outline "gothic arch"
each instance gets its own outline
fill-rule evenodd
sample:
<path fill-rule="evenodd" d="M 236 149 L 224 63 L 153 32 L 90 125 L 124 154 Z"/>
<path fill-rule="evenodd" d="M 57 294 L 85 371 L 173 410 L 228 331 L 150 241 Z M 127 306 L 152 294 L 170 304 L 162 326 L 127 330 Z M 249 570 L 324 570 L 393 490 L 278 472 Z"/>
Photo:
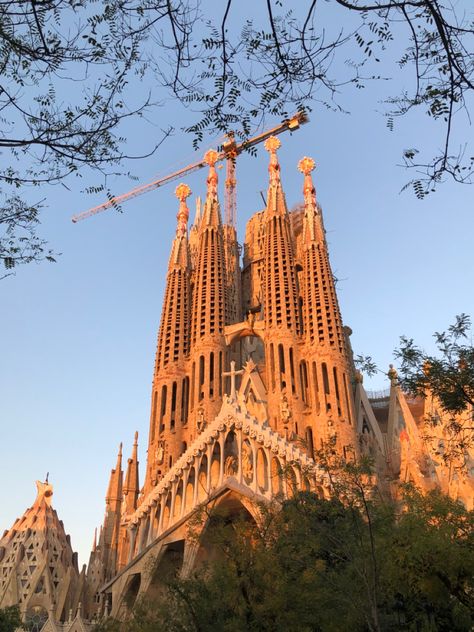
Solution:
<path fill-rule="evenodd" d="M 181 516 L 183 497 L 183 481 L 181 480 L 176 491 L 174 500 L 173 513 L 173 522 L 178 521 Z"/>
<path fill-rule="evenodd" d="M 162 527 L 162 531 L 164 531 L 170 526 L 171 512 L 171 492 L 169 492 L 166 499 L 164 506 L 163 512 Z"/>
<path fill-rule="evenodd" d="M 278 496 L 284 493 L 283 481 L 284 475 L 284 470 L 280 460 L 277 456 L 273 456 L 271 460 L 271 488 L 273 496 Z"/>
<path fill-rule="evenodd" d="M 122 603 L 122 608 L 129 612 L 133 607 L 137 599 L 141 584 L 141 573 L 134 573 L 129 577 L 123 594 Z"/>
<path fill-rule="evenodd" d="M 269 480 L 268 461 L 267 456 L 263 448 L 260 447 L 257 451 L 256 460 L 256 467 L 257 487 L 260 492 L 265 493 L 269 491 Z"/>
<path fill-rule="evenodd" d="M 217 440 L 214 445 L 211 457 L 210 478 L 210 487 L 215 488 L 218 486 L 220 478 L 221 458 L 221 452 L 220 445 Z"/>
<path fill-rule="evenodd" d="M 208 460 L 207 455 L 203 455 L 200 465 L 197 480 L 198 491 L 197 492 L 197 499 L 199 503 L 205 500 L 207 496 L 208 484 L 208 471 L 207 473 L 208 465 Z"/>
<path fill-rule="evenodd" d="M 255 506 L 246 499 L 233 492 L 229 492 L 217 500 L 209 517 L 201 533 L 195 565 L 198 566 L 206 562 L 218 560 L 220 555 L 220 549 L 214 545 L 214 539 L 219 531 L 227 522 L 239 520 L 243 523 L 257 524 L 259 515 Z"/>
<path fill-rule="evenodd" d="M 185 492 L 185 500 L 184 513 L 191 511 L 194 506 L 194 496 L 196 481 L 196 470 L 194 466 L 190 470 L 186 485 Z"/>
<path fill-rule="evenodd" d="M 146 589 L 142 594 L 145 600 L 151 602 L 159 600 L 163 593 L 166 582 L 176 576 L 181 570 L 183 563 L 185 541 L 181 539 L 167 544 L 162 547 L 159 553 L 152 562 L 149 569 L 150 575 L 150 581 Z"/>

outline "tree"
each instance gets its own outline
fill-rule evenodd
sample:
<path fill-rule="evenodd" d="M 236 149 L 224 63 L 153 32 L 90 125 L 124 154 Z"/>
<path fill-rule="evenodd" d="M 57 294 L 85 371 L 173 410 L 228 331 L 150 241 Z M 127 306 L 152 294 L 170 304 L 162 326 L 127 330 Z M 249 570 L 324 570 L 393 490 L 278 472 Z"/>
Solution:
<path fill-rule="evenodd" d="M 438 352 L 436 355 L 425 352 L 410 338 L 403 336 L 400 340 L 400 346 L 395 352 L 395 356 L 400 362 L 400 384 L 407 392 L 424 397 L 428 394 L 432 395 L 444 414 L 440 415 L 435 412 L 426 419 L 428 427 L 434 428 L 443 422 L 447 443 L 443 456 L 445 460 L 457 461 L 464 465 L 467 454 L 474 444 L 474 349 L 470 335 L 471 324 L 470 317 L 464 313 L 456 317 L 455 323 L 444 332 L 435 332 L 434 336 Z"/>
<path fill-rule="evenodd" d="M 4 157 L 0 178 L 3 185 L 0 224 L 7 234 L 0 237 L 0 257 L 8 271 L 20 263 L 53 256 L 35 234 L 38 206 L 25 187 L 63 183 L 91 168 L 101 179 L 87 191 L 102 191 L 110 197 L 108 174 L 125 168 L 127 139 L 122 135 L 124 118 L 142 116 L 158 105 L 158 97 L 171 96 L 195 111 L 195 121 L 187 128 L 196 148 L 206 135 L 233 131 L 243 139 L 268 116 L 286 116 L 292 109 L 308 110 L 316 105 L 343 112 L 342 90 L 350 86 L 361 88 L 384 75 L 392 62 L 411 79 L 413 90 L 395 94 L 387 103 L 387 127 L 392 130 L 396 120 L 419 108 L 444 126 L 440 153 L 424 156 L 419 142 L 402 153 L 405 164 L 418 172 L 411 182 L 418 197 L 423 197 L 448 175 L 458 182 L 470 182 L 474 164 L 464 138 L 456 137 L 456 124 L 462 114 L 468 115 L 474 86 L 473 15 L 437 0 L 332 0 L 324 3 L 308 0 L 295 6 L 286 0 L 265 0 L 261 17 L 252 20 L 238 12 L 238 3 L 229 0 L 217 11 L 215 3 L 202 4 L 196 0 L 48 0 L 25 2 L 10 0 L 0 3 L 0 60 L 2 71 L 0 90 L 3 132 L 0 144 Z M 161 89 L 141 102 L 135 101 L 136 80 L 154 86 L 157 78 Z M 172 129 L 166 125 L 161 137 L 142 152 L 152 154 Z M 34 217 L 26 235 L 22 234 L 23 215 Z M 19 217 L 19 234 L 10 216 Z"/>
<path fill-rule="evenodd" d="M 10 607 L 0 608 L 0 632 L 17 632 L 15 631 L 22 627 L 20 613 L 18 606 L 8 606 Z"/>
<path fill-rule="evenodd" d="M 260 20 L 233 21 L 237 3 L 227 0 L 220 21 L 208 21 L 208 34 L 204 36 L 183 19 L 177 22 L 176 36 L 170 49 L 168 74 L 158 69 L 163 81 L 179 99 L 201 107 L 202 118 L 189 128 L 198 142 L 206 129 L 224 131 L 237 127 L 243 137 L 266 113 L 282 116 L 292 109 L 311 109 L 313 104 L 341 111 L 341 90 L 351 85 L 360 89 L 370 81 L 383 78 L 395 56 L 397 72 L 407 69 L 413 88 L 386 99 L 387 127 L 392 130 L 396 119 L 418 108 L 444 123 L 444 136 L 440 153 L 423 161 L 421 143 L 403 151 L 404 164 L 419 173 L 410 183 L 418 197 L 423 198 L 447 175 L 459 182 L 471 182 L 474 161 L 462 139 L 453 138 L 455 124 L 460 114 L 467 113 L 474 86 L 474 14 L 460 14 L 452 4 L 433 0 L 377 0 L 373 2 L 361 0 L 331 0 L 325 3 L 308 0 L 293 10 L 293 4 L 282 0 L 266 0 L 266 15 Z M 339 24 L 350 24 L 346 30 Z"/>
<path fill-rule="evenodd" d="M 53 254 L 36 234 L 41 202 L 31 202 L 31 194 L 25 194 L 26 188 L 63 183 L 71 175 L 81 175 L 85 167 L 104 174 L 127 157 L 123 147 L 124 139 L 120 137 L 120 126 L 124 119 L 140 115 L 152 105 L 150 97 L 141 103 L 135 103 L 129 91 L 124 99 L 129 74 L 144 72 L 140 48 L 141 34 L 128 26 L 126 4 L 119 2 L 94 2 L 87 0 L 49 0 L 26 2 L 10 0 L 0 3 L 0 65 L 2 72 L 0 87 L 0 107 L 3 127 L 0 146 L 3 156 L 0 180 L 2 187 L 0 206 L 0 259 L 9 273 L 19 264 L 42 259 L 54 260 Z M 148 148 L 152 153 L 163 139 Z M 158 21 L 160 9 L 158 2 L 155 10 Z M 106 191 L 105 183 L 98 187 Z M 163 138 L 171 131 L 165 129 Z"/>

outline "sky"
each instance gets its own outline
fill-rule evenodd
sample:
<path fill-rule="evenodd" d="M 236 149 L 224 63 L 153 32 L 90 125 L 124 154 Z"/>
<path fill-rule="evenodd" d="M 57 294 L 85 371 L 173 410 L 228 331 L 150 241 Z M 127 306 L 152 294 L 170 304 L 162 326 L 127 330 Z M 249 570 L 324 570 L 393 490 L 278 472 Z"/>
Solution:
<path fill-rule="evenodd" d="M 65 187 L 45 187 L 40 193 L 47 201 L 40 232 L 61 255 L 55 264 L 31 264 L 18 269 L 17 274 L 0 282 L 0 420 L 1 426 L 0 459 L 4 481 L 0 488 L 0 530 L 8 529 L 35 499 L 34 481 L 48 474 L 54 487 L 53 503 L 83 563 L 87 562 L 95 527 L 103 521 L 105 495 L 110 471 L 115 464 L 118 445 L 123 440 L 125 459 L 130 454 L 135 430 L 139 430 L 139 456 L 143 472 L 146 456 L 152 375 L 168 257 L 175 229 L 178 204 L 173 192 L 178 181 L 128 202 L 122 215 L 112 210 L 74 225 L 70 216 L 103 201 L 79 191 L 93 180 Z M 474 314 L 474 274 L 472 240 L 474 223 L 472 187 L 446 183 L 421 202 L 411 191 L 399 192 L 411 175 L 399 166 L 402 149 L 413 146 L 415 137 L 424 146 L 437 148 L 436 125 L 425 116 L 412 117 L 388 131 L 379 103 L 381 91 L 380 83 L 361 91 L 348 92 L 345 98 L 350 114 L 337 114 L 317 105 L 310 114 L 310 122 L 295 133 L 282 135 L 279 154 L 283 185 L 289 207 L 301 201 L 303 180 L 295 165 L 305 155 L 313 157 L 318 165 L 314 175 L 318 201 L 323 207 L 329 249 L 343 320 L 353 329 L 352 342 L 355 353 L 371 354 L 382 372 L 364 383 L 369 390 L 387 387 L 385 375 L 401 334 L 409 335 L 428 350 L 433 349 L 432 332 L 445 329 L 459 313 Z M 178 129 L 154 157 L 132 165 L 141 182 L 149 181 L 201 156 L 191 149 L 191 138 L 179 130 L 193 115 L 182 111 L 173 101 L 167 99 L 152 125 L 129 123 L 135 146 L 171 123 Z M 237 162 L 237 205 L 239 237 L 242 242 L 247 221 L 261 206 L 261 191 L 266 192 L 268 154 L 260 147 L 255 158 L 244 154 Z M 205 171 L 185 177 L 195 196 L 205 194 Z M 127 191 L 137 183 L 121 177 L 114 182 L 116 192 Z M 472 138 L 472 128 L 466 120 L 460 133 Z M 223 205 L 223 171 L 219 186 Z M 394 85 L 403 89 L 403 76 Z"/>

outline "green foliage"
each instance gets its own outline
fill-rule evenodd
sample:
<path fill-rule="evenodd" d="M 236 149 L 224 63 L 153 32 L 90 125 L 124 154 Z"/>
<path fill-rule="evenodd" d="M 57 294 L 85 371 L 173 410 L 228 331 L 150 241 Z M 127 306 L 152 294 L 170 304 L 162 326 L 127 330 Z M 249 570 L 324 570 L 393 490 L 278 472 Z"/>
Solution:
<path fill-rule="evenodd" d="M 438 352 L 436 355 L 426 353 L 410 338 L 402 337 L 399 348 L 395 352 L 396 358 L 401 361 L 400 370 L 400 385 L 408 392 L 422 396 L 429 392 L 436 398 L 447 420 L 444 428 L 448 443 L 444 456 L 448 459 L 461 457 L 474 442 L 474 349 L 470 335 L 471 327 L 470 317 L 464 313 L 456 317 L 455 323 L 444 332 L 436 332 L 434 336 Z M 440 422 L 439 416 L 435 413 L 426 421 L 433 426 L 437 426 Z"/>
<path fill-rule="evenodd" d="M 46 242 L 36 235 L 36 231 L 39 221 L 39 216 L 40 205 L 32 206 L 27 205 L 22 199 L 15 195 L 6 200 L 6 205 L 0 208 L 0 224 L 3 228 L 3 234 L 0 234 L 0 262 L 3 262 L 5 273 L 0 273 L 0 279 L 13 273 L 16 267 L 21 264 L 44 260 L 55 262 L 55 255 L 47 246 Z"/>
<path fill-rule="evenodd" d="M 8 606 L 10 607 L 0 608 L 0 632 L 16 632 L 17 628 L 21 628 L 21 620 L 19 608 L 18 606 Z"/>
<path fill-rule="evenodd" d="M 360 354 L 354 357 L 354 363 L 357 369 L 363 373 L 370 377 L 374 375 L 378 372 L 378 368 L 371 356 L 365 356 Z"/>
<path fill-rule="evenodd" d="M 469 104 L 474 90 L 473 15 L 432 0 L 387 0 L 363 6 L 357 0 L 329 0 L 323 3 L 268 0 L 260 14 L 240 17 L 235 0 L 229 0 L 221 6 L 203 8 L 198 0 L 126 0 L 58 0 L 54 2 L 0 2 L 0 61 L 2 72 L 0 99 L 2 134 L 0 144 L 5 166 L 0 171 L 4 209 L 18 188 L 26 185 L 57 184 L 91 169 L 103 182 L 91 185 L 91 191 L 106 187 L 106 174 L 121 167 L 127 157 L 121 123 L 127 118 L 142 116 L 170 96 L 194 111 L 195 119 L 187 128 L 196 149 L 207 136 L 234 131 L 236 138 L 245 139 L 269 117 L 282 118 L 320 106 L 338 112 L 345 111 L 338 99 L 347 87 L 364 88 L 370 82 L 390 78 L 380 74 L 380 63 L 391 58 L 390 47 L 396 45 L 402 55 L 397 65 L 412 72 L 412 90 L 405 90 L 386 100 L 387 129 L 394 130 L 395 119 L 417 109 L 441 123 L 441 150 L 434 156 L 426 156 L 419 147 L 403 151 L 404 164 L 420 174 L 408 184 L 420 199 L 432 191 L 447 175 L 459 182 L 470 182 L 474 171 L 474 157 L 469 155 L 466 137 L 456 138 L 456 122 L 464 113 L 469 121 Z M 136 80 L 149 85 L 152 92 L 141 101 L 137 100 Z M 142 153 L 149 156 L 171 132 L 170 127 Z M 15 265 L 37 259 L 15 252 Z M 12 257 L 3 260 L 10 266 Z M 396 65 L 391 74 L 399 74 Z"/>
<path fill-rule="evenodd" d="M 392 64 L 391 46 L 402 52 L 397 66 L 411 72 L 411 90 L 404 90 L 385 100 L 388 130 L 393 130 L 396 119 L 418 109 L 440 124 L 440 151 L 433 156 L 416 147 L 403 151 L 404 164 L 420 174 L 408 184 L 421 199 L 448 176 L 459 182 L 471 182 L 474 164 L 465 136 L 456 137 L 456 123 L 461 115 L 469 119 L 469 104 L 474 89 L 473 14 L 433 0 L 387 0 L 363 6 L 356 0 L 293 3 L 288 0 L 267 0 L 262 16 L 255 20 L 238 14 L 236 0 L 229 0 L 221 6 L 203 5 L 197 0 L 59 0 L 39 2 L 0 2 L 0 102 L 2 133 L 0 144 L 4 166 L 0 170 L 4 209 L 18 187 L 61 183 L 90 169 L 102 182 L 88 187 L 91 191 L 106 187 L 107 175 L 124 166 L 127 142 L 122 131 L 123 119 L 143 116 L 170 96 L 194 111 L 194 118 L 187 130 L 196 149 L 207 136 L 234 131 L 237 139 L 245 139 L 269 117 L 285 118 L 296 111 L 305 112 L 320 106 L 336 112 L 345 111 L 340 96 L 350 87 L 361 89 L 382 78 L 379 68 L 384 60 Z M 172 130 L 169 125 L 156 142 L 143 149 L 142 155 L 151 155 Z M 149 85 L 152 92 L 141 101 L 137 100 L 136 80 Z M 38 258 L 14 257 L 16 265 Z M 396 63 L 391 74 L 399 74 Z"/>
<path fill-rule="evenodd" d="M 62 183 L 66 178 L 81 176 L 84 170 L 90 170 L 103 178 L 113 165 L 117 167 L 126 156 L 120 129 L 123 120 L 132 116 L 140 116 L 150 104 L 149 96 L 138 102 L 132 91 L 127 91 L 130 75 L 143 73 L 146 64 L 141 47 L 146 38 L 132 27 L 128 10 L 133 8 L 117 1 L 75 0 L 58 0 L 54 2 L 0 2 L 0 63 L 1 69 L 0 102 L 2 133 L 0 140 L 2 163 L 0 170 L 0 262 L 8 272 L 0 278 L 8 277 L 18 265 L 44 259 L 54 261 L 53 254 L 37 233 L 40 205 L 31 202 L 25 188 Z M 133 10 L 138 22 L 144 21 L 139 14 L 140 3 L 135 3 Z M 153 152 L 160 143 L 158 138 L 143 154 Z M 154 10 L 159 14 L 161 3 L 156 3 Z"/>

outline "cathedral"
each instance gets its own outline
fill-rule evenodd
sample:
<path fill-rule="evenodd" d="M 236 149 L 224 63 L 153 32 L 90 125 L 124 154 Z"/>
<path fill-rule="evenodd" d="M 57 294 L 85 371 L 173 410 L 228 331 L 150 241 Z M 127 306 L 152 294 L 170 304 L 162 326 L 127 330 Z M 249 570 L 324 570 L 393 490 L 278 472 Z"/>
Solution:
<path fill-rule="evenodd" d="M 142 483 L 139 478 L 137 433 L 127 463 L 123 464 L 121 444 L 106 494 L 105 518 L 93 547 L 87 569 L 79 570 L 67 536 L 51 505 L 52 487 L 39 482 L 37 501 L 0 539 L 0 607 L 18 603 L 24 618 L 41 611 L 45 630 L 88 630 L 89 622 L 103 616 L 124 617 L 139 597 L 158 598 L 163 579 L 170 570 L 186 574 L 209 555 L 204 538 L 189 537 L 190 522 L 201 506 L 226 508 L 232 514 L 244 511 L 257 520 L 260 503 L 286 498 L 297 490 L 310 490 L 325 498 L 330 493 L 327 474 L 314 458 L 315 452 L 326 444 L 347 461 L 369 454 L 375 463 L 377 484 L 393 494 L 399 481 L 412 481 L 424 491 L 437 487 L 472 508 L 474 453 L 467 451 L 465 468 L 449 468 L 443 459 L 444 440 L 441 423 L 429 442 L 423 429 L 428 415 L 444 415 L 433 397 L 415 398 L 401 391 L 393 366 L 388 372 L 388 389 L 380 393 L 366 393 L 361 374 L 354 368 L 349 327 L 343 325 L 330 263 L 321 208 L 317 201 L 313 179 L 314 161 L 306 156 L 298 162 L 304 201 L 288 212 L 278 160 L 279 139 L 273 135 L 264 142 L 269 156 L 269 178 L 265 209 L 256 212 L 248 221 L 242 250 L 232 221 L 222 222 L 216 166 L 219 154 L 211 149 L 204 157 L 208 168 L 206 201 L 197 204 L 194 222 L 188 227 L 190 188 L 184 183 L 175 188 L 178 205 L 176 234 L 171 247 L 153 377 L 147 457 Z M 232 190 L 233 182 L 228 178 L 225 189 Z M 204 534 L 205 521 L 199 527 Z"/>

